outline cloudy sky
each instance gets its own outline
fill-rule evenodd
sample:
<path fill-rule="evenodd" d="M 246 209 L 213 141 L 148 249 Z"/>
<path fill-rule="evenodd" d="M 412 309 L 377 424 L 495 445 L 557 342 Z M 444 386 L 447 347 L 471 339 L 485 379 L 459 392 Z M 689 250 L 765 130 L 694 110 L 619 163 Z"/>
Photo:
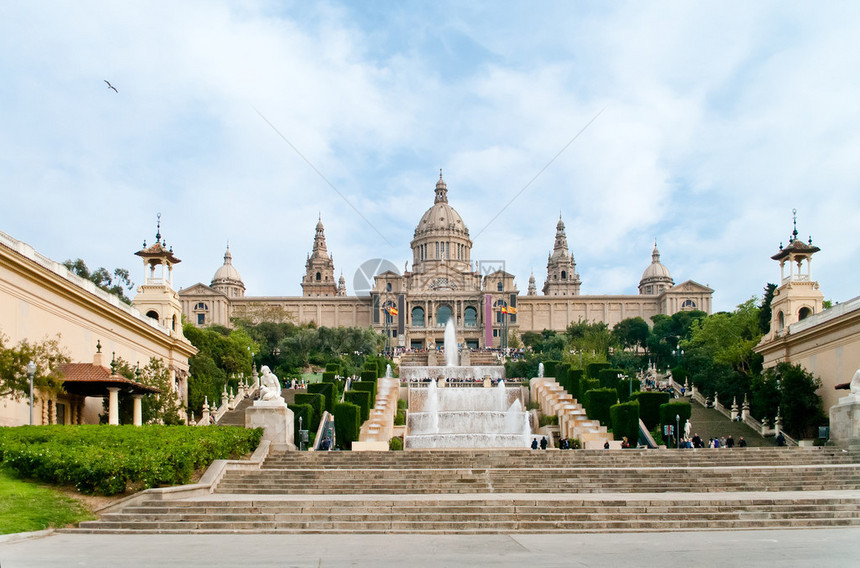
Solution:
<path fill-rule="evenodd" d="M 504 259 L 524 294 L 532 269 L 541 287 L 560 212 L 586 294 L 633 294 L 656 241 L 676 283 L 690 279 L 715 288 L 715 310 L 731 309 L 780 277 L 777 264 L 769 258 L 790 235 L 794 207 L 800 234 L 822 248 L 812 267 L 826 298 L 843 302 L 860 294 L 860 33 L 860 4 L 849 2 L 317 2 L 34 2 L 13 0 L 0 4 L 0 229 L 56 260 L 81 257 L 91 266 L 128 267 L 139 284 L 144 272 L 133 252 L 154 238 L 157 212 L 162 214 L 162 234 L 183 261 L 174 274 L 177 287 L 210 282 L 228 243 L 249 295 L 298 295 L 318 215 L 322 216 L 337 273 L 344 272 L 351 294 L 353 275 L 363 260 L 386 257 L 400 267 L 411 258 L 409 242 L 419 217 L 431 205 L 439 168 L 443 169 L 450 200 L 471 230 L 474 259 Z"/>

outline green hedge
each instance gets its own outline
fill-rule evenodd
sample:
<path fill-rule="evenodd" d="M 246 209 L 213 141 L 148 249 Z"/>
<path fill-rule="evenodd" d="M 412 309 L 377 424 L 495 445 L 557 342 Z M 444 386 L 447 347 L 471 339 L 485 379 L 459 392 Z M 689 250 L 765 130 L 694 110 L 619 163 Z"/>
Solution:
<path fill-rule="evenodd" d="M 403 441 L 401 437 L 393 437 L 389 442 L 389 450 L 394 451 L 398 451 L 403 450 Z"/>
<path fill-rule="evenodd" d="M 580 396 L 578 399 L 580 403 L 584 405 L 585 395 L 589 390 L 595 390 L 600 388 L 599 381 L 596 379 L 592 379 L 583 377 L 580 381 L 580 385 L 579 392 Z"/>
<path fill-rule="evenodd" d="M 615 389 L 619 380 L 618 375 L 623 373 L 623 369 L 611 368 L 600 369 L 598 378 L 600 383 L 601 388 L 608 388 Z"/>
<path fill-rule="evenodd" d="M 375 405 L 376 396 L 377 392 L 377 386 L 375 381 L 367 381 L 364 380 L 360 381 L 354 382 L 350 385 L 352 390 L 371 392 L 371 408 Z"/>
<path fill-rule="evenodd" d="M 299 418 L 302 417 L 302 423 L 301 428 L 308 430 L 310 430 L 314 415 L 314 411 L 312 406 L 308 404 L 288 404 L 288 408 L 294 412 L 294 438 L 296 441 L 296 446 L 298 446 L 299 434 L 300 427 L 299 424 Z"/>
<path fill-rule="evenodd" d="M 328 412 L 333 412 L 334 403 L 339 399 L 336 395 L 336 387 L 333 383 L 325 382 L 309 384 L 306 391 L 310 394 L 320 394 L 324 396 L 325 408 Z"/>
<path fill-rule="evenodd" d="M 361 411 L 361 423 L 369 419 L 369 411 L 371 407 L 371 393 L 367 391 L 351 390 L 344 393 L 344 402 L 353 403 L 360 407 Z"/>
<path fill-rule="evenodd" d="M 586 376 L 590 379 L 599 379 L 599 374 L 601 370 L 611 367 L 609 363 L 591 363 L 586 366 Z"/>
<path fill-rule="evenodd" d="M 662 434 L 665 425 L 676 426 L 676 416 L 679 416 L 678 426 L 682 432 L 686 422 L 691 416 L 691 407 L 689 402 L 683 401 L 677 402 L 669 402 L 660 406 L 660 430 Z M 673 435 L 673 440 L 676 438 Z"/>
<path fill-rule="evenodd" d="M 262 429 L 216 426 L 199 427 L 148 425 L 137 427 L 129 425 L 121 426 L 93 425 L 71 426 L 47 426 L 0 427 L 0 462 L 18 475 L 57 485 L 73 484 L 79 492 L 111 495 L 125 492 L 129 487 L 142 488 L 189 483 L 195 470 L 206 467 L 214 460 L 240 456 L 254 451 L 262 436 Z"/>
<path fill-rule="evenodd" d="M 351 449 L 352 442 L 358 439 L 360 428 L 360 416 L 361 410 L 357 405 L 350 403 L 339 403 L 335 405 L 334 413 L 337 445 L 343 449 Z"/>
<path fill-rule="evenodd" d="M 544 364 L 544 376 L 547 377 L 557 378 L 557 371 L 563 362 L 555 360 L 548 360 L 543 362 Z"/>
<path fill-rule="evenodd" d="M 370 361 L 366 361 L 363 366 L 363 371 L 369 371 L 373 373 L 373 378 L 379 378 L 379 369 L 377 363 Z"/>
<path fill-rule="evenodd" d="M 333 372 L 331 373 L 336 374 L 340 375 L 341 373 L 341 365 L 338 363 L 333 362 L 331 363 L 327 363 L 325 367 L 326 372 Z"/>
<path fill-rule="evenodd" d="M 632 399 L 639 402 L 640 407 L 639 414 L 646 427 L 649 431 L 660 425 L 660 409 L 661 405 L 668 403 L 670 397 L 669 393 L 658 391 L 647 391 L 645 392 L 634 392 Z"/>
<path fill-rule="evenodd" d="M 629 402 L 631 399 L 631 380 L 629 377 L 618 380 L 616 388 L 620 402 Z M 635 393 L 639 391 L 641 387 L 639 379 L 633 378 L 632 381 L 632 393 Z"/>
<path fill-rule="evenodd" d="M 315 432 L 318 428 L 323 412 L 325 409 L 325 398 L 323 395 L 316 393 L 297 393 L 294 400 L 296 405 L 309 404 L 313 409 L 313 413 L 311 425 L 308 429 Z"/>
<path fill-rule="evenodd" d="M 639 422 L 639 403 L 634 401 L 614 405 L 610 407 L 610 414 L 613 427 L 613 435 L 615 440 L 621 440 L 626 436 L 631 447 L 636 447 L 638 442 Z"/>
<path fill-rule="evenodd" d="M 568 379 L 567 381 L 570 388 L 567 392 L 576 399 L 580 400 L 581 383 L 584 377 L 584 372 L 580 369 L 575 369 L 571 368 L 567 371 Z"/>
<path fill-rule="evenodd" d="M 375 370 L 363 370 L 360 374 L 361 382 L 375 382 L 377 378 Z"/>
<path fill-rule="evenodd" d="M 570 393 L 569 372 L 569 366 L 561 362 L 556 368 L 556 380 L 559 385 L 564 388 L 566 392 Z"/>
<path fill-rule="evenodd" d="M 584 405 L 588 418 L 594 420 L 598 420 L 604 425 L 611 429 L 611 422 L 610 407 L 617 403 L 617 392 L 613 389 L 596 389 L 587 391 L 584 398 Z"/>

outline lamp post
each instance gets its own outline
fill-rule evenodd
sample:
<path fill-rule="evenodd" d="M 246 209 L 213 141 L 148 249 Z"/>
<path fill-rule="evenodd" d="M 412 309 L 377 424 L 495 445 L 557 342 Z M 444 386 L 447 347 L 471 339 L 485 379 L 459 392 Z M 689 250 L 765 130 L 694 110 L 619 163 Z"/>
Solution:
<path fill-rule="evenodd" d="M 621 373 L 620 372 L 617 376 L 619 381 L 623 379 L 624 378 L 628 378 L 629 380 L 629 396 L 628 400 L 633 397 L 632 396 L 632 382 L 633 378 L 632 375 L 628 377 Z"/>
<path fill-rule="evenodd" d="M 676 449 L 680 449 L 680 435 L 679 424 L 680 418 L 679 414 L 676 414 Z"/>
<path fill-rule="evenodd" d="M 32 427 L 33 424 L 33 398 L 34 378 L 36 370 L 36 366 L 34 362 L 30 361 L 27 366 L 27 372 L 29 376 L 29 412 L 30 410 L 29 422 Z"/>

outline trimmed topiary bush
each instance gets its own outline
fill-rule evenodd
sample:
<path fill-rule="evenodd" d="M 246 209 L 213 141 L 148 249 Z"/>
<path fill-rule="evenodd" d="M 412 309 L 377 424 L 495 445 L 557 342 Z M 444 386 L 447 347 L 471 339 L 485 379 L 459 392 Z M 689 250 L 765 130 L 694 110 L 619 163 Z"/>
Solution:
<path fill-rule="evenodd" d="M 623 373 L 623 369 L 611 368 L 600 369 L 598 378 L 600 383 L 601 388 L 610 388 L 615 389 L 619 381 L 618 375 Z"/>
<path fill-rule="evenodd" d="M 361 382 L 375 382 L 377 378 L 375 370 L 362 370 L 360 376 Z"/>
<path fill-rule="evenodd" d="M 341 374 L 341 365 L 338 363 L 333 362 L 331 363 L 327 363 L 325 368 L 326 372 L 331 372 L 335 374 Z"/>
<path fill-rule="evenodd" d="M 610 407 L 610 413 L 613 431 L 614 440 L 621 440 L 626 436 L 631 447 L 636 447 L 638 442 L 639 422 L 639 403 L 634 401 L 614 405 Z"/>
<path fill-rule="evenodd" d="M 682 435 L 686 421 L 691 417 L 691 407 L 689 402 L 685 401 L 669 402 L 660 406 L 660 429 L 662 433 L 664 426 L 669 425 L 676 426 L 676 416 L 680 417 L 677 423 Z M 673 441 L 676 439 L 673 435 Z"/>
<path fill-rule="evenodd" d="M 543 362 L 544 364 L 544 376 L 547 377 L 557 378 L 559 376 L 557 374 L 559 366 L 561 365 L 561 361 L 553 360 L 548 360 Z"/>
<path fill-rule="evenodd" d="M 323 412 L 325 409 L 325 398 L 322 394 L 314 393 L 297 393 L 295 396 L 295 405 L 309 404 L 313 409 L 312 423 L 308 429 L 315 432 L 318 428 Z"/>
<path fill-rule="evenodd" d="M 347 402 L 355 404 L 361 408 L 361 421 L 362 423 L 368 419 L 371 401 L 371 393 L 367 391 L 355 390 L 349 390 L 344 395 L 344 402 Z"/>
<path fill-rule="evenodd" d="M 341 448 L 347 450 L 351 449 L 352 442 L 358 439 L 360 428 L 360 418 L 361 410 L 357 405 L 350 403 L 339 403 L 335 405 L 334 413 L 337 445 Z"/>
<path fill-rule="evenodd" d="M 309 384 L 307 388 L 307 393 L 322 394 L 325 398 L 325 411 L 333 412 L 334 403 L 337 401 L 336 388 L 333 383 L 323 382 L 321 383 L 317 383 Z"/>
<path fill-rule="evenodd" d="M 638 402 L 640 407 L 639 412 L 640 417 L 649 431 L 660 425 L 660 409 L 661 405 L 668 403 L 670 397 L 669 393 L 658 391 L 647 391 L 645 392 L 634 392 L 632 399 Z"/>
<path fill-rule="evenodd" d="M 580 369 L 574 369 L 572 368 L 568 370 L 568 382 L 570 386 L 569 394 L 578 400 L 581 400 L 581 384 L 584 378 L 584 372 Z"/>
<path fill-rule="evenodd" d="M 402 438 L 398 437 L 393 437 L 389 442 L 389 450 L 394 451 L 398 451 L 403 450 L 403 442 Z"/>
<path fill-rule="evenodd" d="M 616 386 L 616 389 L 620 402 L 629 402 L 631 399 L 631 387 L 632 389 L 632 394 L 637 392 L 641 389 L 639 379 L 632 378 L 632 388 L 631 385 L 631 377 L 619 379 Z"/>
<path fill-rule="evenodd" d="M 586 392 L 584 405 L 588 418 L 594 420 L 598 420 L 604 425 L 611 429 L 612 425 L 610 411 L 610 407 L 617 403 L 617 392 L 613 389 L 595 389 Z"/>
<path fill-rule="evenodd" d="M 579 402 L 584 405 L 585 395 L 589 390 L 595 390 L 600 388 L 599 381 L 596 379 L 591 379 L 583 377 L 580 382 L 580 393 Z"/>
<path fill-rule="evenodd" d="M 610 367 L 610 363 L 591 363 L 586 366 L 586 376 L 590 379 L 599 379 L 599 374 L 601 370 L 606 369 Z"/>
<path fill-rule="evenodd" d="M 371 407 L 375 406 L 376 392 L 376 381 L 366 381 L 362 380 L 362 381 L 352 383 L 351 390 L 370 392 L 371 394 Z"/>

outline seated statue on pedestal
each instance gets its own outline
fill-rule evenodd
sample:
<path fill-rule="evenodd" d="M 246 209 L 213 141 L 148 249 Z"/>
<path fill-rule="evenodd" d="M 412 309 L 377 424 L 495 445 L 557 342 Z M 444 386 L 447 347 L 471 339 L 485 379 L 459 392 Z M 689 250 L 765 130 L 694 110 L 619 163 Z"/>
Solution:
<path fill-rule="evenodd" d="M 860 368 L 858 368 L 853 377 L 849 385 L 851 395 L 860 396 Z"/>
<path fill-rule="evenodd" d="M 268 366 L 263 365 L 261 369 L 260 385 L 260 400 L 265 401 L 283 401 L 281 394 L 281 386 L 276 375 L 272 373 Z"/>

